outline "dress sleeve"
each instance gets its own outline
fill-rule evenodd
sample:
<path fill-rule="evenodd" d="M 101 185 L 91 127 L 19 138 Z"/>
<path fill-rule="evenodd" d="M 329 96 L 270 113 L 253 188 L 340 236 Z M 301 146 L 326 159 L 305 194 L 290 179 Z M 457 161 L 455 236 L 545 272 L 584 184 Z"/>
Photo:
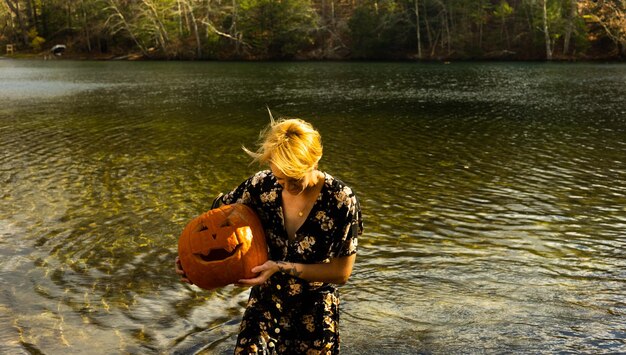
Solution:
<path fill-rule="evenodd" d="M 340 211 L 345 212 L 345 217 L 343 225 L 337 229 L 337 241 L 331 252 L 333 257 L 348 256 L 357 253 L 358 238 L 363 232 L 363 226 L 361 210 L 359 202 L 356 196 L 349 187 L 344 186 L 340 192 L 336 195 L 339 205 L 341 206 Z"/>

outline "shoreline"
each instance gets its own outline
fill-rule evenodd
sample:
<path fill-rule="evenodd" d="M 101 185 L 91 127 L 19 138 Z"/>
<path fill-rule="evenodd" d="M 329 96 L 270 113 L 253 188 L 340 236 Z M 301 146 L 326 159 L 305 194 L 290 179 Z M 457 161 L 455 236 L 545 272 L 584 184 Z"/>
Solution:
<path fill-rule="evenodd" d="M 0 60 L 8 59 L 15 60 L 39 60 L 43 61 L 54 60 L 97 61 L 149 61 L 164 62 L 168 61 L 187 62 L 393 62 L 440 63 L 463 62 L 526 62 L 531 63 L 535 62 L 574 63 L 596 63 L 600 62 L 617 63 L 626 63 L 626 59 L 623 59 L 613 56 L 579 57 L 553 57 L 551 61 L 544 58 L 519 58 L 507 56 L 499 57 L 488 56 L 484 57 L 443 57 L 419 59 L 414 57 L 392 58 L 318 58 L 311 57 L 305 58 L 292 58 L 288 59 L 270 58 L 257 59 L 251 58 L 204 58 L 200 59 L 190 58 L 177 58 L 147 57 L 139 53 L 130 53 L 122 55 L 104 54 L 96 54 L 74 53 L 57 56 L 45 53 L 16 53 L 9 55 L 0 55 Z"/>

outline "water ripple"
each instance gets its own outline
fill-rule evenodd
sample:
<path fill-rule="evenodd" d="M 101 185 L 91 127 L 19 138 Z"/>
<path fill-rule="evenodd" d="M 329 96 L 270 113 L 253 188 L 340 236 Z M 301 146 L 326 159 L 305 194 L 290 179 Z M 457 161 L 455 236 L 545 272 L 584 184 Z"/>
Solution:
<path fill-rule="evenodd" d="M 93 351 L 93 339 L 99 339 L 98 350 L 123 352 L 230 353 L 248 291 L 231 286 L 211 293 L 180 284 L 171 269 L 177 238 L 184 223 L 207 208 L 215 195 L 236 185 L 256 169 L 241 152 L 240 145 L 252 146 L 266 120 L 264 108 L 267 103 L 278 113 L 311 118 L 324 136 L 325 155 L 321 167 L 350 184 L 361 197 L 366 227 L 353 277 L 342 290 L 343 353 L 354 354 L 383 353 L 550 352 L 621 353 L 626 347 L 623 325 L 626 314 L 625 284 L 626 174 L 623 103 L 623 67 L 584 65 L 579 72 L 568 67 L 518 64 L 432 65 L 356 63 L 99 63 L 68 62 L 43 63 L 0 61 L 0 96 L 15 99 L 16 105 L 0 108 L 0 214 L 0 315 L 0 352 L 26 351 L 52 353 Z"/>

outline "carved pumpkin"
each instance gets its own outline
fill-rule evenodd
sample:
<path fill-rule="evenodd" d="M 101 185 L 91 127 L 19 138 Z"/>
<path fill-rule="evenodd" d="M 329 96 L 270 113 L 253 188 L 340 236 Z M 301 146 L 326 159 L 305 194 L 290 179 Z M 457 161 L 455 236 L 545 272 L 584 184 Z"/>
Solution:
<path fill-rule="evenodd" d="M 263 263 L 268 259 L 267 247 L 263 228 L 259 219 L 251 208 L 242 204 L 230 204 L 208 211 L 189 222 L 183 231 L 178 243 L 178 251 L 181 264 L 189 280 L 198 286 L 205 289 L 212 289 L 234 283 L 241 279 L 256 277 L 250 270 L 254 267 Z"/>

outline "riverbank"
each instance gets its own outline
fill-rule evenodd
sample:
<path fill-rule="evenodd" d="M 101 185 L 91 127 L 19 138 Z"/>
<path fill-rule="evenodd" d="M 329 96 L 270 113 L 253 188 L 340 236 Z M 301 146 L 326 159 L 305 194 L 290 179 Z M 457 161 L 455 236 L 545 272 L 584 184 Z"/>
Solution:
<path fill-rule="evenodd" d="M 222 59 L 209 58 L 203 59 L 176 59 L 156 57 L 148 57 L 138 53 L 132 53 L 124 55 L 98 54 L 68 54 L 60 56 L 39 54 L 28 54 L 18 53 L 16 54 L 0 56 L 0 60 L 8 59 L 17 60 L 67 60 L 90 61 L 220 61 L 225 62 L 234 61 L 255 62 L 272 61 L 299 62 L 297 61 L 342 62 L 392 61 L 399 62 L 496 62 L 539 62 L 548 61 L 544 58 L 527 58 L 523 59 L 512 56 L 495 56 L 473 57 L 443 57 L 420 59 L 416 57 L 392 58 L 386 58 L 382 59 L 376 58 L 367 59 L 343 58 L 305 58 L 283 59 L 244 59 L 240 58 Z M 614 56 L 587 56 L 583 57 L 563 56 L 556 56 L 549 61 L 554 62 L 626 62 L 625 60 Z"/>
<path fill-rule="evenodd" d="M 57 56 L 57 55 L 50 54 L 43 52 L 45 53 L 17 53 L 8 55 L 0 56 L 0 59 L 35 60 L 92 60 L 97 61 L 120 60 L 153 60 L 155 59 L 147 58 L 140 54 L 132 53 L 124 55 L 102 54 L 69 53 Z"/>
<path fill-rule="evenodd" d="M 325 56 L 317 52 L 303 53 L 290 58 L 259 57 L 239 55 L 208 57 L 199 59 L 190 57 L 168 57 L 158 51 L 154 51 L 147 54 L 140 52 L 110 52 L 106 53 L 96 52 L 84 52 L 74 51 L 71 47 L 60 55 L 53 55 L 50 51 L 32 52 L 26 51 L 0 55 L 0 59 L 56 60 L 61 60 L 120 61 L 247 61 L 251 62 L 270 61 L 383 61 L 412 62 L 416 61 L 425 62 L 469 62 L 492 61 L 529 62 L 541 62 L 546 61 L 546 57 L 528 55 L 508 50 L 493 51 L 479 55 L 470 55 L 454 53 L 447 56 L 438 55 L 421 58 L 414 54 L 404 55 L 393 55 L 370 57 L 355 57 L 346 53 L 341 56 Z M 556 62 L 624 62 L 626 58 L 621 57 L 618 51 L 605 51 L 597 49 L 586 53 L 581 53 L 573 55 L 554 54 L 551 61 Z"/>

